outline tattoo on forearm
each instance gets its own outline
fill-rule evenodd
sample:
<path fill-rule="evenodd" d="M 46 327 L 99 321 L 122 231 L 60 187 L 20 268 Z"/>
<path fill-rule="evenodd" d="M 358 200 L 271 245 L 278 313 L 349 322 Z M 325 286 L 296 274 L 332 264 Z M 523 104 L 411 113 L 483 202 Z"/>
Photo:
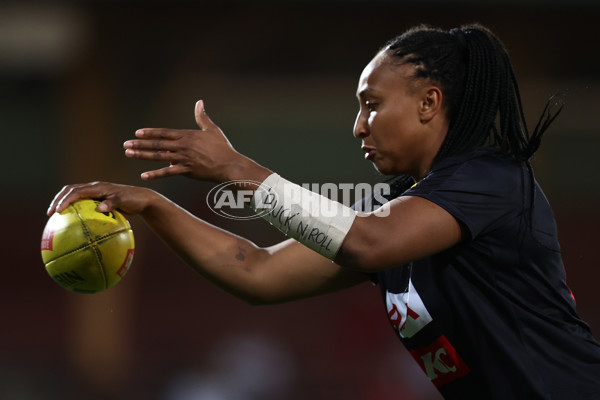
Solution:
<path fill-rule="evenodd" d="M 239 251 L 235 256 L 235 258 L 241 261 L 244 261 L 245 259 L 245 255 L 246 249 L 242 248 L 243 247 L 238 246 Z"/>

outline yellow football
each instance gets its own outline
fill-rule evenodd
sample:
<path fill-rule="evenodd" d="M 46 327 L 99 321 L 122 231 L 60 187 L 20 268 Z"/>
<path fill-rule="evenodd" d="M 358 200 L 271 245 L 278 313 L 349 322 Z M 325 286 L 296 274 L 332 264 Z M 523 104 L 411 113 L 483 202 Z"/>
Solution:
<path fill-rule="evenodd" d="M 96 293 L 107 289 L 118 283 L 130 268 L 134 253 L 134 237 L 130 224 L 124 216 L 117 211 L 103 213 L 96 211 L 98 200 L 81 200 L 71 204 L 67 209 L 50 217 L 43 232 L 41 243 L 41 255 L 48 273 L 56 283 L 69 290 L 81 293 Z"/>

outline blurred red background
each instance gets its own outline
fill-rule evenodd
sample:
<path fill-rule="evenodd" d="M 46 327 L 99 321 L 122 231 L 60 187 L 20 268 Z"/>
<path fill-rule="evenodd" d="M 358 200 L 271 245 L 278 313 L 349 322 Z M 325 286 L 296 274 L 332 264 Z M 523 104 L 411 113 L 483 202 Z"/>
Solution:
<path fill-rule="evenodd" d="M 0 295 L 0 398 L 13 399 L 376 399 L 435 399 L 440 398 L 389 328 L 377 288 L 368 285 L 337 294 L 278 306 L 252 307 L 211 286 L 185 266 L 136 217 L 131 218 L 137 240 L 134 264 L 123 282 L 105 293 L 87 296 L 65 292 L 47 277 L 38 250 L 48 204 L 63 184 L 99 180 L 142 185 L 138 175 L 152 165 L 125 159 L 120 145 L 142 127 L 194 128 L 193 106 L 202 97 L 212 118 L 221 126 L 237 149 L 296 182 L 374 182 L 381 179 L 364 160 L 351 131 L 357 106 L 353 91 L 362 68 L 387 39 L 420 22 L 448 28 L 478 20 L 502 37 L 512 56 L 530 124 L 534 124 L 548 95 L 567 90 L 567 107 L 549 132 L 533 166 L 555 209 L 569 282 L 578 301 L 578 310 L 599 337 L 597 228 L 600 222 L 598 167 L 599 44 L 595 25 L 600 15 L 599 6 L 585 1 L 527 4 L 439 2 L 242 2 L 90 1 L 78 2 L 20 2 L 0 4 L 0 119 L 6 172 L 2 175 L 3 267 Z M 177 178 L 147 184 L 200 216 L 264 245 L 281 238 L 261 221 L 232 223 L 209 212 L 203 198 L 213 185 Z"/>

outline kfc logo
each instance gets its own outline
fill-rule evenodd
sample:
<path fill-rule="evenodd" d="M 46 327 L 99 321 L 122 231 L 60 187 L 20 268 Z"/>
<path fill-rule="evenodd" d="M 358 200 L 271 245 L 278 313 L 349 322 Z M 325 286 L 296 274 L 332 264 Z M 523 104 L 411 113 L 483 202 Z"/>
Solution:
<path fill-rule="evenodd" d="M 469 368 L 460 357 L 452 345 L 444 335 L 443 335 L 430 345 L 419 349 L 411 350 L 410 353 L 436 387 L 442 386 L 454 380 L 464 376 L 470 372 Z"/>

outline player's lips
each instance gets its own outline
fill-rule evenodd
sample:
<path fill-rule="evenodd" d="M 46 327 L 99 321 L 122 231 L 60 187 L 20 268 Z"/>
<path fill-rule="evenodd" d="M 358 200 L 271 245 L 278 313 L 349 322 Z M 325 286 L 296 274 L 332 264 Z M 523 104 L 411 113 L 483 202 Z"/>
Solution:
<path fill-rule="evenodd" d="M 376 152 L 375 148 L 368 146 L 364 145 L 360 148 L 365 152 L 365 154 L 364 158 L 367 160 L 373 160 L 374 157 Z"/>

